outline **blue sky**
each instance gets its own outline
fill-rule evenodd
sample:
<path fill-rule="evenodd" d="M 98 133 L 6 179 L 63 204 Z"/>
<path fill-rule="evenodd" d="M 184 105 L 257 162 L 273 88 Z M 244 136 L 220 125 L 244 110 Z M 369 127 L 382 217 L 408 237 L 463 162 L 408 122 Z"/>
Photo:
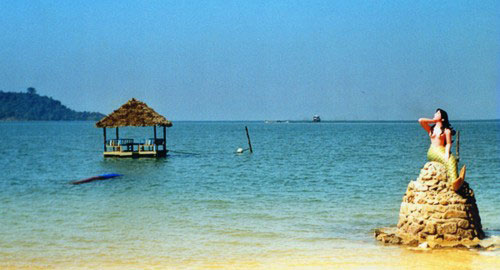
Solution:
<path fill-rule="evenodd" d="M 142 100 L 171 120 L 226 120 L 309 119 L 315 113 L 329 120 L 409 120 L 432 115 L 437 106 L 447 110 L 451 119 L 485 119 L 500 118 L 500 1 L 159 1 L 0 1 L 0 89 L 6 91 L 23 91 L 32 85 L 41 94 L 58 99 L 71 108 L 109 113 L 132 97 Z"/>

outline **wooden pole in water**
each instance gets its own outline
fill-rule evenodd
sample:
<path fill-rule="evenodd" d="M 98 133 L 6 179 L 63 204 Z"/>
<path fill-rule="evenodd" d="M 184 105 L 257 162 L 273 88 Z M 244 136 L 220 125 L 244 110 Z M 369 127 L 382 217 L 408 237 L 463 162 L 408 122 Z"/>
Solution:
<path fill-rule="evenodd" d="M 250 138 L 249 133 L 247 126 L 245 126 L 246 134 L 248 142 L 249 148 L 250 153 L 253 153 L 253 151 Z"/>
<path fill-rule="evenodd" d="M 120 128 L 116 127 L 116 138 L 118 141 L 119 137 L 119 129 Z"/>
<path fill-rule="evenodd" d="M 107 142 L 106 135 L 106 127 L 103 128 L 104 140 L 104 152 L 106 152 L 106 140 Z"/>
<path fill-rule="evenodd" d="M 457 145 L 456 152 L 457 158 L 457 162 L 459 162 L 460 158 L 459 154 L 460 140 L 460 131 L 457 131 Z"/>

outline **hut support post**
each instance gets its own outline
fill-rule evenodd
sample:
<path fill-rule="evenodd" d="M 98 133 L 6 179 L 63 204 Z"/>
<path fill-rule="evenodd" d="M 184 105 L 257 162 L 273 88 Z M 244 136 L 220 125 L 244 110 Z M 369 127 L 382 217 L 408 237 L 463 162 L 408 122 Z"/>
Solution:
<path fill-rule="evenodd" d="M 120 128 L 116 127 L 116 138 L 118 141 L 119 137 L 119 129 Z"/>
<path fill-rule="evenodd" d="M 104 152 L 106 152 L 106 140 L 107 142 L 106 133 L 106 127 L 104 127 L 103 129 L 104 141 L 104 145 L 103 143 L 104 148 Z"/>
<path fill-rule="evenodd" d="M 163 150 L 166 151 L 166 126 L 163 126 Z"/>
<path fill-rule="evenodd" d="M 157 148 L 156 141 L 157 140 L 157 136 L 156 125 L 152 126 L 154 127 L 154 149 L 156 152 Z"/>

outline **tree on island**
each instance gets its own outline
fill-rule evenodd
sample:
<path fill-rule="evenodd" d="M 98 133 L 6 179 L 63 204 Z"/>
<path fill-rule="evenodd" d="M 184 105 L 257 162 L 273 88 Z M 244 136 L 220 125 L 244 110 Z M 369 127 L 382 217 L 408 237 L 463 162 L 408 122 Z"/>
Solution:
<path fill-rule="evenodd" d="M 28 89 L 27 87 L 27 92 L 28 94 L 35 95 L 36 93 L 36 89 L 33 87 L 29 87 Z"/>
<path fill-rule="evenodd" d="M 50 97 L 39 95 L 34 87 L 28 87 L 25 92 L 6 92 L 0 91 L 0 121 L 20 121 L 31 120 L 44 121 L 89 120 L 98 120 L 104 117 L 105 115 L 95 112 L 78 112 L 71 109 L 62 104 L 61 102 Z"/>

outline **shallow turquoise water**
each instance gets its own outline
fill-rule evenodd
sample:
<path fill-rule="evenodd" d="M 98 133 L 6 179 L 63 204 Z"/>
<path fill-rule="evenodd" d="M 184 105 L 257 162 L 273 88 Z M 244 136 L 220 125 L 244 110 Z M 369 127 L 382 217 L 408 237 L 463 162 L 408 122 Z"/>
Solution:
<path fill-rule="evenodd" d="M 170 153 L 166 159 L 106 159 L 102 157 L 102 130 L 93 127 L 93 122 L 24 122 L 20 123 L 0 123 L 0 169 L 0 266 L 31 265 L 46 267 L 67 262 L 91 260 L 97 265 L 116 262 L 159 261 L 185 262 L 214 258 L 248 258 L 282 253 L 287 254 L 310 253 L 327 248 L 349 248 L 353 245 L 377 246 L 372 234 L 373 228 L 396 225 L 401 200 L 409 180 L 415 179 L 426 160 L 428 137 L 417 123 L 320 123 L 266 124 L 259 122 L 175 122 L 172 128 L 167 129 L 167 145 L 169 149 L 197 154 Z M 455 122 L 454 127 L 461 131 L 461 161 L 468 165 L 467 180 L 475 191 L 483 225 L 489 235 L 500 236 L 500 122 Z M 120 178 L 74 186 L 70 181 L 110 172 L 125 174 Z M 123 128 L 120 137 L 140 139 L 151 136 L 153 128 Z M 246 148 L 245 124 L 249 128 L 254 150 L 253 154 L 234 154 L 238 147 Z"/>

